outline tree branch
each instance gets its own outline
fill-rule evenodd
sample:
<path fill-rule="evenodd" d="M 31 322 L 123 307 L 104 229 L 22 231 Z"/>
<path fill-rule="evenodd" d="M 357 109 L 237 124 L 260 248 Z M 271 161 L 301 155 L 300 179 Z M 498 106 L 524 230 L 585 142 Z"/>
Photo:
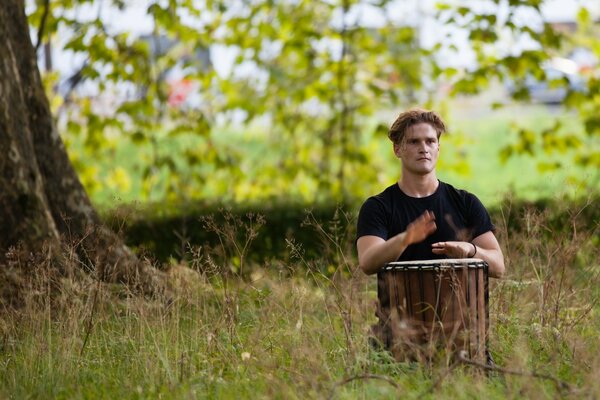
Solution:
<path fill-rule="evenodd" d="M 44 7 L 44 11 L 37 34 L 37 42 L 35 46 L 35 52 L 37 55 L 37 52 L 42 42 L 47 21 L 50 9 L 50 0 L 45 0 Z"/>

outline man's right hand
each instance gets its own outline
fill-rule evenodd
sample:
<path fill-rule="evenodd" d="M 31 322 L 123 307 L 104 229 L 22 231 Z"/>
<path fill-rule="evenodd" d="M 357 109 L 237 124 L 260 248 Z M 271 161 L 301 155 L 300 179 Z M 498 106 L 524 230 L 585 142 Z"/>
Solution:
<path fill-rule="evenodd" d="M 406 230 L 405 243 L 407 247 L 410 245 L 421 242 L 428 236 L 434 232 L 437 228 L 435 221 L 435 216 L 433 212 L 429 211 L 425 211 L 424 213 L 411 223 L 408 226 Z"/>

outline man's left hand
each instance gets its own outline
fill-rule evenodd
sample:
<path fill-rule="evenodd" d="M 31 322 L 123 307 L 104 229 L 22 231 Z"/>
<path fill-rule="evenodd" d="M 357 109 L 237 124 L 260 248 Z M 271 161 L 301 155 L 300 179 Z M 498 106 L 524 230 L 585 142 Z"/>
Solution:
<path fill-rule="evenodd" d="M 471 242 L 453 241 L 448 241 L 446 242 L 439 242 L 432 244 L 432 252 L 435 254 L 442 254 L 447 256 L 450 258 L 467 258 L 474 255 L 474 246 Z"/>

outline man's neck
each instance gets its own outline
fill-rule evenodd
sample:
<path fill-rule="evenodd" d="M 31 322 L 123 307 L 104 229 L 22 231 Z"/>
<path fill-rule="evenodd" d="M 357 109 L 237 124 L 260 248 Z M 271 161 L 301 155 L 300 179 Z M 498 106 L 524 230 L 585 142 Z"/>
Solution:
<path fill-rule="evenodd" d="M 439 182 L 434 171 L 432 173 L 425 175 L 415 175 L 403 173 L 403 174 L 398 182 L 400 189 L 408 196 L 417 198 L 426 197 L 434 193 L 437 189 L 439 185 Z"/>

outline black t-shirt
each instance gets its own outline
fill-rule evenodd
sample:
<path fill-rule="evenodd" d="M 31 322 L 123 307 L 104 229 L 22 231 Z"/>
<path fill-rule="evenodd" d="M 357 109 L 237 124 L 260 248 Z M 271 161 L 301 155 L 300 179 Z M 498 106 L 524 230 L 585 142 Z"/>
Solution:
<path fill-rule="evenodd" d="M 387 240 L 395 235 L 405 231 L 408 225 L 428 210 L 434 212 L 437 229 L 422 242 L 411 245 L 401 254 L 398 261 L 424 260 L 446 258 L 444 255 L 436 255 L 431 250 L 431 244 L 442 241 L 469 241 L 486 232 L 496 230 L 486 209 L 476 196 L 466 191 L 456 189 L 451 185 L 440 181 L 437 190 L 429 196 L 420 198 L 411 197 L 402 192 L 397 183 L 390 186 L 381 193 L 367 199 L 360 209 L 357 226 L 357 238 L 367 235 L 373 235 Z"/>

